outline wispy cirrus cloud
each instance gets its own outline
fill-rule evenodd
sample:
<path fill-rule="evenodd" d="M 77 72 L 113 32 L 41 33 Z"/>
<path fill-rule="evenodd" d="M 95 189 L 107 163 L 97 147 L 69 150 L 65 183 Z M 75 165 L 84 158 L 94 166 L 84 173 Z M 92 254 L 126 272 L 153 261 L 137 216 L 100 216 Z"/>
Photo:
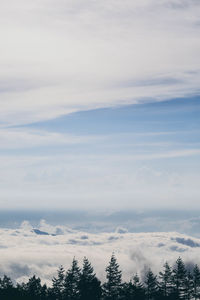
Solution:
<path fill-rule="evenodd" d="M 84 136 L 69 134 L 65 133 L 65 134 L 58 132 L 51 132 L 42 130 L 38 130 L 23 128 L 25 129 L 19 128 L 0 128 L 0 150 L 6 149 L 10 149 L 14 150 L 19 149 L 46 147 L 52 146 L 53 147 L 59 147 L 67 145 L 75 145 L 80 144 L 84 145 L 92 141 L 101 141 L 102 137 L 95 136 L 89 135 L 91 136 Z"/>
<path fill-rule="evenodd" d="M 10 1 L 5 2 L 0 1 L 1 10 L 0 15 L 1 52 L 0 61 L 0 101 L 1 109 L 0 114 L 1 122 L 11 124 L 27 123 L 54 118 L 74 111 L 132 103 L 140 103 L 150 98 L 158 101 L 171 98 L 199 93 L 200 66 L 199 61 L 199 51 L 200 45 L 199 38 L 200 28 L 198 24 L 200 9 L 198 1 L 185 0 L 181 2 L 177 0 L 167 1 L 152 0 L 134 1 L 83 1 L 38 1 L 29 1 L 20 0 L 17 5 Z"/>
<path fill-rule="evenodd" d="M 200 28 L 199 24 L 200 10 L 199 1 L 183 0 L 138 0 L 84 1 L 42 0 L 38 1 L 20 0 L 16 3 L 0 0 L 0 35 L 1 39 L 0 62 L 0 168 L 1 207 L 32 206 L 69 206 L 72 202 L 76 206 L 94 206 L 101 202 L 104 206 L 111 205 L 133 207 L 140 203 L 145 206 L 186 205 L 188 200 L 192 198 L 192 206 L 198 206 L 199 192 L 198 186 L 199 178 L 198 168 L 199 146 L 198 136 L 199 130 L 199 97 L 189 97 L 199 94 L 200 68 L 199 54 L 200 46 Z M 172 102 L 162 102 L 163 106 L 156 103 L 168 99 Z M 108 107 L 120 109 L 97 110 Z M 127 104 L 144 104 L 129 106 L 123 107 Z M 146 104 L 153 101 L 153 105 Z"/>

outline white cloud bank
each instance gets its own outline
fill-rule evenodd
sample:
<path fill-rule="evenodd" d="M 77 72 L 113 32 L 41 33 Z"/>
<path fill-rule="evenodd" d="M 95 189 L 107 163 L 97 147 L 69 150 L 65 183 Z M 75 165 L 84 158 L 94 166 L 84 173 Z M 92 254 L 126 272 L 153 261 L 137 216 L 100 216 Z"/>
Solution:
<path fill-rule="evenodd" d="M 24 222 L 20 229 L 0 229 L 0 275 L 5 273 L 11 276 L 18 281 L 25 280 L 33 274 L 36 274 L 49 284 L 59 265 L 63 264 L 66 269 L 69 267 L 74 256 L 81 262 L 84 256 L 88 257 L 94 266 L 98 276 L 103 280 L 105 275 L 105 268 L 114 250 L 124 274 L 124 279 L 128 280 L 136 272 L 142 274 L 147 267 L 151 267 L 154 272 L 158 272 L 166 260 L 172 265 L 179 255 L 187 262 L 194 263 L 200 263 L 199 253 L 200 239 L 189 237 L 175 232 L 163 233 L 128 233 L 124 228 L 113 233 L 102 233 L 94 234 L 85 232 L 75 231 L 62 226 L 53 227 L 42 221 L 39 227 L 40 230 L 49 233 L 49 235 L 39 235 L 33 232 L 33 228 L 28 222 Z"/>
<path fill-rule="evenodd" d="M 159 100 L 199 93 L 200 67 L 199 54 L 200 48 L 200 28 L 199 24 L 200 12 L 200 6 L 199 1 L 185 0 L 139 0 L 135 1 L 127 0 L 94 1 L 90 0 L 83 1 L 43 0 L 38 1 L 22 0 L 16 2 L 0 0 L 0 34 L 1 38 L 0 67 L 0 117 L 2 123 L 17 124 L 52 118 L 74 111 L 107 106 L 145 101 L 149 99 Z"/>

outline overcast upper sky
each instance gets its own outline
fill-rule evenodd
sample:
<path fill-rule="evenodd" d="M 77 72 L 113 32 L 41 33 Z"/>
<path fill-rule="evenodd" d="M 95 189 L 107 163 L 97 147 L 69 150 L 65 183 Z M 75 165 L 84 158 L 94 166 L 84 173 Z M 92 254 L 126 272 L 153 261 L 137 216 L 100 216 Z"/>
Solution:
<path fill-rule="evenodd" d="M 200 0 L 83 0 L 36 0 L 0 1 L 0 208 L 138 208 L 199 208 L 200 156 L 200 58 Z"/>

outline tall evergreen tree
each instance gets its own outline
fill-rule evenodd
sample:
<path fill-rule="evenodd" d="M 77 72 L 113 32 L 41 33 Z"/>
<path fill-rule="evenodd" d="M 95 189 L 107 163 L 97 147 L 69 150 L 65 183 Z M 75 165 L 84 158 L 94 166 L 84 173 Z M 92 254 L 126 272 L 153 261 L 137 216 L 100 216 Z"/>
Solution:
<path fill-rule="evenodd" d="M 46 300 L 48 295 L 48 289 L 46 284 L 42 285 L 41 289 L 40 300 Z"/>
<path fill-rule="evenodd" d="M 41 293 L 42 289 L 41 282 L 40 278 L 38 278 L 34 275 L 35 276 L 32 276 L 29 280 L 26 285 L 27 298 L 33 300 L 37 300 L 41 299 Z"/>
<path fill-rule="evenodd" d="M 174 267 L 172 272 L 173 276 L 172 276 L 174 288 L 174 296 L 178 299 L 184 299 L 185 297 L 185 286 L 187 273 L 185 267 L 184 263 L 180 257 L 176 260 L 176 263 Z"/>
<path fill-rule="evenodd" d="M 150 268 L 146 274 L 145 285 L 146 283 L 146 296 L 148 300 L 152 300 L 157 298 L 158 290 L 158 285 L 157 276 L 153 274 L 152 270 Z"/>
<path fill-rule="evenodd" d="M 136 273 L 133 278 L 132 284 L 133 288 L 133 291 L 134 299 L 141 299 L 141 300 L 145 298 L 145 294 L 144 287 L 137 273 Z"/>
<path fill-rule="evenodd" d="M 173 283 L 172 276 L 172 272 L 171 268 L 167 262 L 163 265 L 164 269 L 163 272 L 159 272 L 159 278 L 160 280 L 159 285 L 161 293 L 165 299 L 166 298 L 172 293 L 172 281 Z"/>
<path fill-rule="evenodd" d="M 119 266 L 118 264 L 115 256 L 113 252 L 109 264 L 106 269 L 106 278 L 107 280 L 103 286 L 104 293 L 105 297 L 106 300 L 116 300 L 120 299 L 121 286 L 122 274 L 121 270 L 119 270 Z"/>
<path fill-rule="evenodd" d="M 0 289 L 6 289 L 13 288 L 13 283 L 12 281 L 8 276 L 4 275 L 3 279 L 0 278 Z"/>
<path fill-rule="evenodd" d="M 0 299 L 6 300 L 10 300 L 11 297 L 12 299 L 15 293 L 16 292 L 12 281 L 8 276 L 4 275 L 3 279 L 0 279 Z"/>
<path fill-rule="evenodd" d="M 186 275 L 185 282 L 184 295 L 184 299 L 189 300 L 193 298 L 193 285 L 194 287 L 193 276 L 192 274 L 189 270 Z"/>
<path fill-rule="evenodd" d="M 99 280 L 97 278 L 95 273 L 94 272 L 93 268 L 87 258 L 84 258 L 83 263 L 83 267 L 81 273 L 79 285 L 80 297 L 81 300 L 96 300 L 100 299 L 101 295 L 101 284 Z"/>
<path fill-rule="evenodd" d="M 131 281 L 127 283 L 125 281 L 121 286 L 121 300 L 134 300 L 133 290 L 132 283 Z"/>
<path fill-rule="evenodd" d="M 200 299 L 200 270 L 198 266 L 196 265 L 195 264 L 193 271 L 193 296 L 195 300 Z"/>
<path fill-rule="evenodd" d="M 133 277 L 132 281 L 131 279 L 128 283 L 123 283 L 122 288 L 122 299 L 125 300 L 137 300 L 137 299 L 141 300 L 145 300 L 145 291 L 142 283 L 141 283 L 139 278 L 137 274 Z"/>
<path fill-rule="evenodd" d="M 15 299 L 16 300 L 20 299 L 18 300 L 24 300 L 24 299 L 26 300 L 27 298 L 27 290 L 26 285 L 24 282 L 20 284 L 18 282 L 16 288 L 17 292 L 16 293 L 18 296 L 19 297 L 15 296 L 14 300 Z"/>
<path fill-rule="evenodd" d="M 53 277 L 52 282 L 52 294 L 55 298 L 57 300 L 62 300 L 63 296 L 64 284 L 65 275 L 65 271 L 62 265 L 61 265 L 58 270 L 57 273 L 57 277 Z"/>
<path fill-rule="evenodd" d="M 79 286 L 81 273 L 80 270 L 80 268 L 78 266 L 78 261 L 74 258 L 72 262 L 71 268 L 67 271 L 64 281 L 64 286 L 63 295 L 65 300 L 79 300 L 80 298 Z"/>

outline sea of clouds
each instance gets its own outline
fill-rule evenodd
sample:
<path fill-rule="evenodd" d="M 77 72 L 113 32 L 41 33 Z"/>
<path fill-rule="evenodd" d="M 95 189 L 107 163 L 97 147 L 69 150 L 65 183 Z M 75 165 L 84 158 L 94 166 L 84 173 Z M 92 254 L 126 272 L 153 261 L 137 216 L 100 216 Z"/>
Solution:
<path fill-rule="evenodd" d="M 94 267 L 97 274 L 101 280 L 105 280 L 105 269 L 113 252 L 115 253 L 123 273 L 123 279 L 128 280 L 137 272 L 141 277 L 149 267 L 157 274 L 166 260 L 172 265 L 180 255 L 188 265 L 196 263 L 200 263 L 200 239 L 191 237 L 175 232 L 133 233 L 128 232 L 125 228 L 118 227 L 114 232 L 109 232 L 91 233 L 74 230 L 64 226 L 54 226 L 47 224 L 43 219 L 37 228 L 33 227 L 29 222 L 24 221 L 19 228 L 15 229 L 5 228 L 0 228 L 0 276 L 6 274 L 10 276 L 18 282 L 25 281 L 34 274 L 41 277 L 42 281 L 50 285 L 52 277 L 56 275 L 56 271 L 61 264 L 68 269 L 74 256 L 80 261 L 80 267 L 84 256 L 88 257 Z"/>

